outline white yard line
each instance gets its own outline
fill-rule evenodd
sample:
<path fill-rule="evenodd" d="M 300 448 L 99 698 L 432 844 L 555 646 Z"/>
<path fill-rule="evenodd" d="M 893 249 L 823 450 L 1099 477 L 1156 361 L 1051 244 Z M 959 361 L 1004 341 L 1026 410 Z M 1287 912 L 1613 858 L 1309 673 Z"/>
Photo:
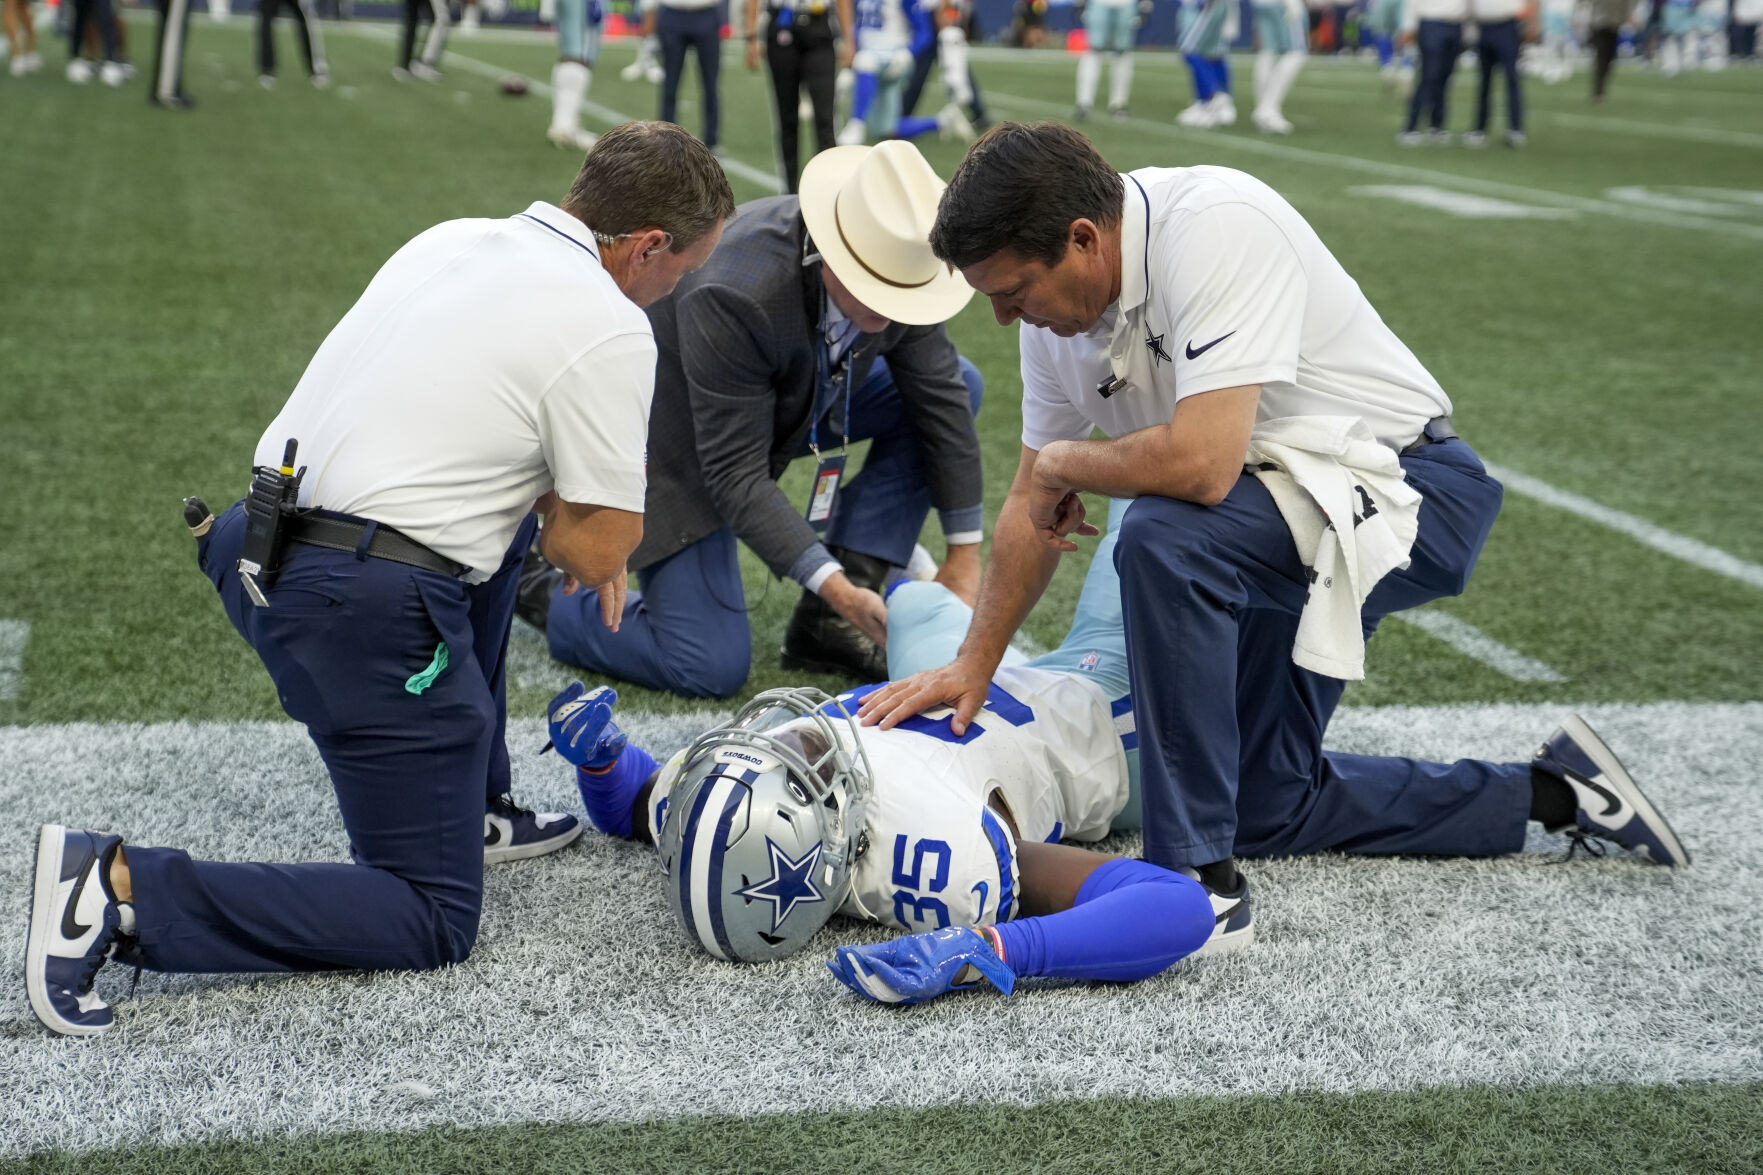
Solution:
<path fill-rule="evenodd" d="M 1540 114 L 1546 121 L 1567 126 L 1606 131 L 1626 135 L 1639 135 L 1670 139 L 1689 139 L 1717 144 L 1763 148 L 1763 135 L 1731 130 L 1560 112 L 1545 111 Z"/>
<path fill-rule="evenodd" d="M 1508 489 L 1616 530 L 1649 547 L 1693 565 L 1739 581 L 1763 590 L 1763 566 L 1743 560 L 1713 546 L 1666 529 L 1639 517 L 1612 508 L 1510 468 L 1487 462 L 1486 469 Z"/>
<path fill-rule="evenodd" d="M 1416 627 L 1478 662 L 1515 681 L 1560 683 L 1566 681 L 1566 677 L 1548 665 L 1527 656 L 1493 639 L 1474 626 L 1444 612 L 1429 608 L 1391 614 L 1392 618 Z"/>
<path fill-rule="evenodd" d="M 1124 120 L 1125 125 L 1164 138 L 1189 144 L 1207 142 L 1224 149 L 1381 176 L 1420 181 L 1503 198 L 1540 203 L 1639 222 L 1700 231 L 1754 241 L 1763 241 L 1763 225 L 1734 223 L 1609 200 L 1576 196 L 1544 189 L 1471 177 L 1420 167 L 1306 148 L 1237 133 L 1181 128 L 1161 122 L 1134 117 Z M 989 88 L 984 91 L 987 103 L 1045 117 L 1064 118 L 1071 112 L 1069 103 L 1052 102 Z"/>
<path fill-rule="evenodd" d="M 23 679 L 23 659 L 31 628 L 29 621 L 6 619 L 0 619 L 0 701 L 9 701 L 17 698 L 22 689 Z"/>

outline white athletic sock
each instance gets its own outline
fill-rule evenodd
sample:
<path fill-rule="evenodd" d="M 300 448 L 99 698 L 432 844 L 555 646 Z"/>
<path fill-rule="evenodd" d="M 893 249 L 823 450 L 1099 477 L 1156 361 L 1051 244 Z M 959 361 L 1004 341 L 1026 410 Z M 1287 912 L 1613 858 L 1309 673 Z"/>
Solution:
<path fill-rule="evenodd" d="M 1256 55 L 1253 66 L 1253 81 L 1256 98 L 1256 110 L 1261 111 L 1273 109 L 1268 100 L 1269 83 L 1276 55 L 1270 50 L 1261 50 Z"/>
<path fill-rule="evenodd" d="M 1110 75 L 1110 93 L 1109 106 L 1111 110 L 1125 108 L 1129 102 L 1134 65 L 1133 55 L 1129 52 L 1113 54 Z"/>
<path fill-rule="evenodd" d="M 580 129 L 580 109 L 590 78 L 589 68 L 581 62 L 563 61 L 555 64 L 552 72 L 553 108 L 551 131 L 566 132 Z"/>
<path fill-rule="evenodd" d="M 973 98 L 968 78 L 968 46 L 965 31 L 958 26 L 949 25 L 938 33 L 939 55 L 942 81 L 949 100 L 960 106 L 967 106 Z"/>
<path fill-rule="evenodd" d="M 1282 54 L 1272 67 L 1267 100 L 1261 107 L 1283 118 L 1283 103 L 1303 67 L 1307 54 L 1299 50 Z"/>
<path fill-rule="evenodd" d="M 1101 69 L 1100 56 L 1093 50 L 1087 50 L 1080 56 L 1077 73 L 1076 106 L 1081 109 L 1089 109 L 1093 107 L 1098 86 Z"/>

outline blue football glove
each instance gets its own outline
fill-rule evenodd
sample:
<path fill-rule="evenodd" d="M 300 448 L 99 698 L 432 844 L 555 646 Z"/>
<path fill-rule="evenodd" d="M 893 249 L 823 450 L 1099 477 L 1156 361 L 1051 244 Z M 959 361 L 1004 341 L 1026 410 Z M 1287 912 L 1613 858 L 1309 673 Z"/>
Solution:
<path fill-rule="evenodd" d="M 609 686 L 598 686 L 589 692 L 580 682 L 575 682 L 553 698 L 548 707 L 549 728 L 552 744 L 560 755 L 574 766 L 600 772 L 614 764 L 627 744 L 627 737 L 612 720 L 612 709 L 617 700 L 617 693 Z"/>
<path fill-rule="evenodd" d="M 1017 975 L 1001 960 L 985 936 L 968 927 L 951 927 L 901 937 L 879 944 L 839 947 L 827 965 L 838 980 L 861 996 L 879 1003 L 906 1005 L 919 1003 L 948 992 L 973 988 L 983 976 L 1003 994 L 1011 994 Z"/>

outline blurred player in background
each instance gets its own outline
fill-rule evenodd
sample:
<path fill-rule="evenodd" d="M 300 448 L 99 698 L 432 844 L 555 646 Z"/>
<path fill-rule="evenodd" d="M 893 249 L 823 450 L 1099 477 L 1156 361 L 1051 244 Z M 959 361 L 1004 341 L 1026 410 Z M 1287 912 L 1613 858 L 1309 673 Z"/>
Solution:
<path fill-rule="evenodd" d="M 467 35 L 472 35 L 478 32 L 484 19 L 495 21 L 501 20 L 507 14 L 507 0 L 465 0 L 460 23 L 460 32 Z"/>
<path fill-rule="evenodd" d="M 660 101 L 660 119 L 677 123 L 678 92 L 683 78 L 688 51 L 695 55 L 698 65 L 702 114 L 701 141 L 715 153 L 719 150 L 720 116 L 720 73 L 722 20 L 717 0 L 660 0 L 655 25 L 660 44 L 663 74 Z"/>
<path fill-rule="evenodd" d="M 909 116 L 915 113 L 933 68 L 941 67 L 941 80 L 946 97 L 964 107 L 971 125 L 977 130 L 986 128 L 989 122 L 967 48 L 980 40 L 976 17 L 970 0 L 920 0 L 933 8 L 937 37 L 919 48 L 915 38 L 914 69 L 902 93 L 902 116 Z"/>
<path fill-rule="evenodd" d="M 415 78 L 427 81 L 438 81 L 441 76 L 438 66 L 450 26 L 450 17 L 446 0 L 403 0 L 399 63 L 393 70 L 394 78 L 403 82 Z M 415 56 L 415 44 L 418 23 L 425 18 L 431 22 L 420 57 Z"/>
<path fill-rule="evenodd" d="M 183 110 L 192 107 L 193 101 L 183 93 L 181 86 L 184 51 L 187 38 L 190 9 L 189 0 L 158 0 L 160 15 L 157 33 L 150 102 L 163 109 Z"/>
<path fill-rule="evenodd" d="M 1531 59 L 1534 63 L 1532 74 L 1547 84 L 1555 84 L 1571 78 L 1578 49 L 1574 42 L 1574 0 L 1540 0 L 1538 16 L 1539 28 L 1539 43 Z"/>
<path fill-rule="evenodd" d="M 556 0 L 556 28 L 559 58 L 552 71 L 553 110 L 546 138 L 557 147 L 574 151 L 586 151 L 595 143 L 596 136 L 581 126 L 581 111 L 592 77 L 592 69 L 599 55 L 604 17 L 603 0 Z"/>
<path fill-rule="evenodd" d="M 12 76 L 19 77 L 40 71 L 42 62 L 36 44 L 36 32 L 29 0 L 0 0 L 0 11 L 11 57 L 9 69 Z"/>
<path fill-rule="evenodd" d="M 910 139 L 934 131 L 969 142 L 974 136 L 973 127 L 959 107 L 971 97 L 967 78 L 965 34 L 952 24 L 939 31 L 935 10 L 915 0 L 857 0 L 855 8 L 856 29 L 855 80 L 850 118 L 838 134 L 838 145 L 858 145 L 890 138 Z M 949 100 L 936 117 L 904 115 L 903 94 L 915 63 L 915 53 L 927 47 L 942 54 L 942 74 Z M 942 42 L 943 31 L 953 31 L 950 42 Z"/>
<path fill-rule="evenodd" d="M 1403 13 L 1403 0 L 1370 0 L 1365 17 L 1365 22 L 1378 57 L 1380 73 L 1387 90 L 1412 81 L 1413 63 L 1410 53 L 1404 48 L 1398 60 L 1395 45 L 1402 29 Z M 1566 0 L 1570 7 L 1573 0 Z"/>
<path fill-rule="evenodd" d="M 265 89 L 274 87 L 276 72 L 274 21 L 284 4 L 291 10 L 298 30 L 299 43 L 310 81 L 315 88 L 324 89 L 331 83 L 317 12 L 310 0 L 258 0 L 257 29 L 257 64 L 260 83 Z"/>
<path fill-rule="evenodd" d="M 72 0 L 74 17 L 70 42 L 70 56 L 66 69 L 67 81 L 83 86 L 97 76 L 107 86 L 118 87 L 132 74 L 123 59 L 121 37 L 113 0 Z M 85 57 L 89 38 L 97 43 L 94 49 L 102 53 L 101 64 Z"/>
<path fill-rule="evenodd" d="M 1283 115 L 1283 103 L 1305 62 L 1307 38 L 1307 12 L 1300 0 L 1254 0 L 1252 11 L 1260 44 L 1254 67 L 1256 103 L 1252 118 L 1256 127 L 1265 133 L 1290 134 L 1294 127 Z"/>
<path fill-rule="evenodd" d="M 1180 48 L 1193 80 L 1196 101 L 1177 115 L 1177 122 L 1183 126 L 1204 128 L 1235 125 L 1237 115 L 1230 89 L 1230 81 L 1226 49 L 1232 30 L 1233 5 L 1227 0 L 1201 0 L 1196 8 L 1184 2 L 1179 19 L 1186 24 L 1180 40 Z"/>
<path fill-rule="evenodd" d="M 1086 51 L 1080 56 L 1077 72 L 1075 117 L 1079 120 L 1087 119 L 1094 105 L 1102 68 L 1101 53 L 1109 54 L 1110 72 L 1109 113 L 1116 118 L 1127 118 L 1134 64 L 1133 52 L 1140 13 L 1136 0 L 1088 0 L 1083 12 L 1083 22 L 1087 37 Z"/>

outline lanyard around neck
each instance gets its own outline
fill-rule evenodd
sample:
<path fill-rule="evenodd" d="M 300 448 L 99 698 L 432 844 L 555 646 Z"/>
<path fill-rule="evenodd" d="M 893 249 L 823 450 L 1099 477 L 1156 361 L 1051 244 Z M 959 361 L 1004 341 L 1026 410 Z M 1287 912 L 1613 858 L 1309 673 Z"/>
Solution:
<path fill-rule="evenodd" d="M 818 458 L 820 451 L 818 445 L 818 423 L 821 416 L 831 407 L 830 403 L 823 407 L 820 403 L 821 390 L 832 376 L 830 355 L 832 343 L 823 326 L 817 331 L 821 341 L 817 349 L 816 386 L 813 395 L 813 415 L 808 443 L 812 453 Z M 841 424 L 842 430 L 841 451 L 848 450 L 851 400 L 850 361 L 856 349 L 854 338 L 838 364 L 840 378 L 844 384 L 844 414 Z M 830 304 L 830 298 L 823 289 L 823 325 L 826 317 L 826 309 Z"/>

